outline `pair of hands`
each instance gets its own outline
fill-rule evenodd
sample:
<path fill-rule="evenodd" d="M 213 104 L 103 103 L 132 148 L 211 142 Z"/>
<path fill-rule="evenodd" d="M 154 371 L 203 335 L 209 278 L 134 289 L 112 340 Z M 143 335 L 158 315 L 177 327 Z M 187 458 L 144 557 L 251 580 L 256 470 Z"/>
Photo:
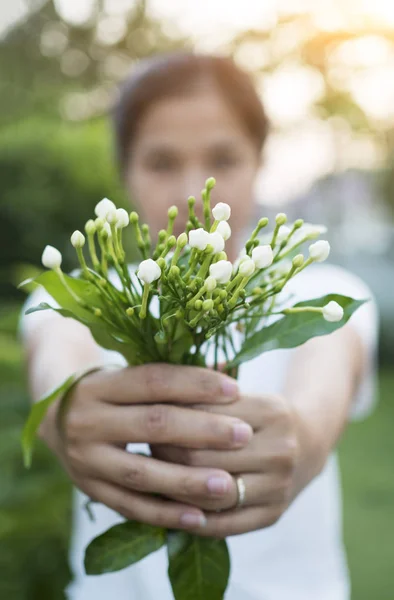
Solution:
<path fill-rule="evenodd" d="M 91 498 L 106 505 L 130 519 L 168 528 L 183 529 L 206 536 L 225 537 L 270 526 L 277 521 L 297 492 L 297 469 L 302 452 L 299 425 L 296 413 L 284 398 L 269 396 L 240 396 L 236 382 L 225 375 L 205 368 L 154 364 L 95 373 L 85 378 L 76 386 L 60 433 L 56 426 L 54 413 L 44 424 L 41 434 L 60 459 L 75 484 Z M 126 443 L 147 443 L 151 446 L 152 458 L 125 452 Z M 236 509 L 238 495 L 235 476 L 241 473 L 247 490 L 243 509 Z"/>

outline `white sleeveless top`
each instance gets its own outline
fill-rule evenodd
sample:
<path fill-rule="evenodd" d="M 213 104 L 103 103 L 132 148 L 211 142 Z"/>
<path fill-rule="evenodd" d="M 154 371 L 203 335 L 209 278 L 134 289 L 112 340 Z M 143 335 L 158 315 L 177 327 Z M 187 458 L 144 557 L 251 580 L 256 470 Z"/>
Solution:
<path fill-rule="evenodd" d="M 350 586 L 342 539 L 341 498 L 336 456 L 332 454 L 329 458 L 324 469 L 295 500 L 276 524 L 269 528 L 227 538 L 231 560 L 231 574 L 225 600 L 350 600 Z M 117 600 L 173 600 L 173 595 L 168 581 L 166 548 L 162 548 L 138 563 L 120 572 L 98 576 L 85 576 L 83 566 L 84 550 L 92 539 L 124 519 L 104 505 L 93 505 L 96 522 L 91 522 L 83 507 L 87 497 L 77 490 L 74 496 L 74 522 L 70 557 L 74 578 L 67 591 L 68 600 L 107 600 L 113 597 Z M 362 281 L 340 268 L 328 265 L 314 265 L 291 281 L 288 287 L 298 301 L 334 292 L 361 298 L 371 298 L 371 292 Z M 369 361 L 364 377 L 353 403 L 349 419 L 359 419 L 367 415 L 374 403 L 375 354 L 378 325 L 376 306 L 372 300 L 356 312 L 350 320 L 368 352 Z M 281 393 L 288 366 L 294 350 L 276 350 L 261 356 L 241 366 L 239 374 L 239 384 L 242 393 Z M 29 326 L 29 319 L 42 317 L 39 312 L 22 320 L 23 330 Z M 128 450 L 148 451 L 148 446 L 141 445 L 129 445 Z M 28 302 L 32 304 L 41 300 L 35 292 Z M 115 353 L 105 352 L 109 361 L 113 363 Z"/>

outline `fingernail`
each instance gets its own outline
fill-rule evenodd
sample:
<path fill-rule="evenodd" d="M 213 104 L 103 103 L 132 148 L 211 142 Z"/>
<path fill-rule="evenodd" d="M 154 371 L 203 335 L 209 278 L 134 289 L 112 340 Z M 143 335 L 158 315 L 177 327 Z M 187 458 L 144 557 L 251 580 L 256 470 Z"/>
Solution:
<path fill-rule="evenodd" d="M 180 523 L 184 526 L 189 527 L 206 527 L 207 521 L 204 515 L 191 512 L 186 512 L 181 515 L 180 519 Z"/>
<path fill-rule="evenodd" d="M 223 494 L 229 491 L 229 482 L 226 478 L 218 476 L 210 476 L 207 481 L 207 487 L 210 492 L 216 494 Z"/>
<path fill-rule="evenodd" d="M 245 445 L 251 438 L 253 434 L 253 430 L 249 424 L 245 423 L 236 423 L 233 427 L 233 439 L 236 444 L 241 445 Z"/>
<path fill-rule="evenodd" d="M 234 397 L 238 395 L 239 390 L 237 382 L 233 379 L 229 377 L 227 377 L 222 379 L 222 391 L 224 396 L 229 397 Z"/>

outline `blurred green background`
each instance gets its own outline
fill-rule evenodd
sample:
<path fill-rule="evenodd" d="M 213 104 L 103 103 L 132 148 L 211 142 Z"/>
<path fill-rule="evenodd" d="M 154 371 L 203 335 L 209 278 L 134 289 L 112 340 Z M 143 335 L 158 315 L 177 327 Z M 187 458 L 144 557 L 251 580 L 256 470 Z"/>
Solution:
<path fill-rule="evenodd" d="M 199 46 L 206 38 L 199 38 L 152 9 L 149 2 L 90 1 L 86 14 L 65 15 L 60 2 L 28 1 L 12 15 L 0 4 L 0 467 L 0 600 L 56 600 L 64 597 L 63 590 L 70 577 L 67 561 L 71 491 L 68 481 L 44 447 L 39 445 L 32 471 L 24 472 L 18 438 L 29 408 L 22 353 L 17 333 L 19 315 L 24 298 L 15 285 L 39 265 L 43 246 L 48 242 L 62 250 L 66 269 L 75 265 L 68 241 L 69 233 L 86 221 L 97 201 L 107 195 L 119 204 L 126 203 L 113 160 L 111 132 L 106 116 L 118 82 L 140 57 L 175 48 Z M 289 13 L 273 0 L 276 18 L 251 28 L 244 26 L 208 48 L 228 52 L 253 72 L 264 93 L 272 94 L 274 76 L 289 72 L 295 83 L 298 71 L 307 72 L 312 92 L 306 114 L 295 113 L 290 121 L 279 119 L 271 100 L 266 106 L 273 125 L 273 139 L 279 140 L 310 121 L 327 124 L 334 139 L 335 159 L 314 182 L 285 199 L 261 207 L 260 212 L 284 209 L 311 220 L 324 222 L 341 234 L 332 240 L 334 260 L 361 274 L 373 288 L 381 311 L 380 378 L 381 397 L 377 410 L 367 421 L 351 425 L 340 445 L 345 503 L 345 535 L 353 584 L 353 600 L 392 600 L 394 596 L 394 479 L 393 475 L 394 439 L 391 428 L 394 423 L 394 311 L 392 303 L 394 282 L 392 213 L 394 205 L 393 115 L 383 119 L 343 82 L 374 68 L 378 47 L 388 50 L 377 59 L 394 63 L 394 27 L 365 18 L 361 23 L 343 0 L 340 10 L 345 11 L 345 26 L 329 26 L 316 7 Z M 362 42 L 364 66 L 350 61 L 349 45 Z M 323 83 L 319 93 L 313 92 L 315 75 Z"/>

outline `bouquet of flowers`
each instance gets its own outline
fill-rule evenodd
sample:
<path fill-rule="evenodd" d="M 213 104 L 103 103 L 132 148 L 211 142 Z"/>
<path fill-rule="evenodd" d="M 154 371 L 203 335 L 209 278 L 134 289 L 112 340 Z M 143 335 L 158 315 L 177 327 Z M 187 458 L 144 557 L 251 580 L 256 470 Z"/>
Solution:
<path fill-rule="evenodd" d="M 203 222 L 196 216 L 194 196 L 188 199 L 189 213 L 184 232 L 177 237 L 172 234 L 178 211 L 175 205 L 169 209 L 167 228 L 159 231 L 156 243 L 152 244 L 148 225 L 140 223 L 138 213 L 118 208 L 109 199 L 103 199 L 95 208 L 96 217 L 85 224 L 85 235 L 77 230 L 70 236 L 81 267 L 69 277 L 61 270 L 62 256 L 57 249 L 47 245 L 41 260 L 47 269 L 33 281 L 43 286 L 58 306 L 42 303 L 26 313 L 50 309 L 84 324 L 101 347 L 120 353 L 131 366 L 155 362 L 222 368 L 236 378 L 239 365 L 269 350 L 297 347 L 313 337 L 328 334 L 341 327 L 364 302 L 336 294 L 293 304 L 285 289 L 288 282 L 313 263 L 325 261 L 331 248 L 326 240 L 310 243 L 307 258 L 300 251 L 303 245 L 319 237 L 325 228 L 304 223 L 301 219 L 289 225 L 285 213 L 278 214 L 272 232 L 267 234 L 268 218 L 260 219 L 236 262 L 232 264 L 227 257 L 224 246 L 231 235 L 229 205 L 220 202 L 211 210 L 211 194 L 216 180 L 209 178 L 202 193 Z M 123 569 L 167 544 L 169 563 L 168 573 L 176 600 L 221 600 L 224 596 L 231 568 L 226 541 L 201 537 L 182 531 L 169 530 L 131 521 L 127 521 L 112 528 L 91 542 L 84 557 L 87 574 L 101 574 Z M 35 434 L 51 403 L 60 398 L 59 415 L 64 411 L 72 389 L 87 373 L 72 375 L 33 407 L 23 432 L 22 442 L 25 464 L 30 465 Z M 142 261 L 134 270 L 128 263 L 122 237 L 129 226 L 133 231 Z M 84 250 L 87 245 L 89 256 L 88 262 Z M 213 360 L 208 364 L 208 352 Z"/>

